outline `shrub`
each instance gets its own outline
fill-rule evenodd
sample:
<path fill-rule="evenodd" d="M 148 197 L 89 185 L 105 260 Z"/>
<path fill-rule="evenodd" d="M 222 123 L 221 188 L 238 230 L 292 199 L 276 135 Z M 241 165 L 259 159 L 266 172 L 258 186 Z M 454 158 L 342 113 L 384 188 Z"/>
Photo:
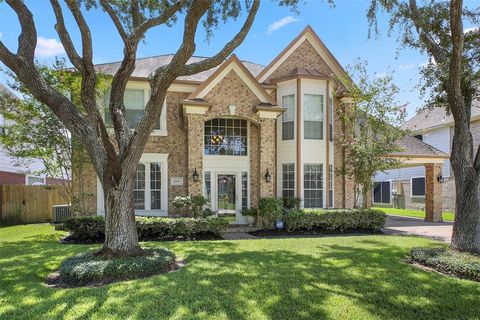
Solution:
<path fill-rule="evenodd" d="M 182 240 L 194 240 L 200 238 L 221 238 L 221 233 L 227 229 L 228 225 L 228 221 L 220 218 L 210 218 L 206 219 L 200 218 L 178 218 L 180 219 L 157 217 L 136 217 L 136 223 L 138 235 L 140 241 L 159 241 Z M 65 227 L 71 234 L 71 239 L 78 243 L 95 243 L 102 242 L 105 237 L 105 224 L 103 216 L 89 216 L 87 217 L 76 217 L 70 218 L 65 221 Z"/>
<path fill-rule="evenodd" d="M 301 199 L 302 198 L 296 197 L 285 197 L 283 198 L 282 199 L 283 203 L 283 207 L 286 209 L 293 209 L 298 210 L 300 209 Z"/>
<path fill-rule="evenodd" d="M 383 211 L 372 209 L 336 209 L 326 210 L 321 209 L 308 211 L 298 210 L 291 210 L 286 213 L 285 220 L 286 230 L 290 232 L 293 231 L 308 231 L 313 229 L 331 231 L 338 231 L 342 232 L 346 230 L 364 230 L 377 231 L 384 227 L 386 215 Z"/>
<path fill-rule="evenodd" d="M 458 277 L 465 278 L 476 281 L 480 281 L 480 256 L 470 254 L 456 251 L 442 247 L 412 248 L 410 252 L 411 260 L 417 262 L 422 265 L 430 267 L 440 272 L 447 274 L 454 275 Z"/>
<path fill-rule="evenodd" d="M 241 211 L 243 212 L 241 212 L 243 216 L 249 216 L 256 217 L 258 213 L 257 210 L 258 209 L 252 208 L 250 209 L 245 209 Z"/>
<path fill-rule="evenodd" d="M 172 204 L 177 210 L 177 212 L 186 217 L 198 218 L 202 217 L 206 218 L 210 215 L 214 214 L 211 210 L 205 207 L 208 203 L 208 199 L 201 195 L 197 195 L 193 196 L 178 196 L 173 199 Z"/>
<path fill-rule="evenodd" d="M 100 216 L 82 216 L 78 217 L 68 218 L 64 220 L 64 228 L 70 231 L 71 237 L 73 239 L 80 243 L 94 243 L 103 242 L 105 238 L 105 224 L 104 217 Z"/>
<path fill-rule="evenodd" d="M 261 217 L 262 223 L 264 227 L 269 229 L 274 228 L 275 221 L 282 218 L 282 214 L 283 204 L 282 199 L 273 197 L 265 198 L 260 199 L 259 203 L 258 212 L 258 216 Z"/>
<path fill-rule="evenodd" d="M 123 280 L 139 278 L 170 271 L 175 268 L 175 254 L 167 249 L 144 249 L 149 254 L 146 256 L 112 259 L 108 260 L 100 256 L 95 256 L 92 252 L 79 254 L 64 261 L 59 268 L 60 280 L 62 284 L 77 286 L 92 284 L 97 284 L 108 283 L 117 280 Z"/>

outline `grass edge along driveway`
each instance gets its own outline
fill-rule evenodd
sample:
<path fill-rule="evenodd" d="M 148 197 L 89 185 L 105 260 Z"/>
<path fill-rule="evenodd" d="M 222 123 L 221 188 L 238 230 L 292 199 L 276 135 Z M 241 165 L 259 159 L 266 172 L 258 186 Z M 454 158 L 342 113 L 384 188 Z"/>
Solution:
<path fill-rule="evenodd" d="M 380 207 L 374 207 L 372 208 L 380 210 L 388 214 L 397 215 L 401 216 L 410 217 L 422 218 L 423 220 L 425 217 L 425 212 L 421 210 L 401 209 L 396 208 Z M 443 220 L 449 222 L 453 222 L 454 220 L 454 214 L 451 212 L 446 211 L 442 213 Z"/>
<path fill-rule="evenodd" d="M 403 262 L 411 246 L 440 245 L 432 240 L 412 237 L 380 235 L 256 240 L 144 243 L 145 246 L 165 246 L 187 260 L 187 265 L 178 271 L 148 278 L 116 283 L 105 286 L 62 290 L 49 288 L 43 285 L 44 278 L 57 268 L 65 258 L 83 251 L 97 249 L 98 245 L 62 245 L 57 240 L 61 234 L 48 225 L 0 228 L 0 271 L 0 319 L 7 319 L 125 319 L 368 319 L 478 319 L 480 284 L 425 271 Z"/>

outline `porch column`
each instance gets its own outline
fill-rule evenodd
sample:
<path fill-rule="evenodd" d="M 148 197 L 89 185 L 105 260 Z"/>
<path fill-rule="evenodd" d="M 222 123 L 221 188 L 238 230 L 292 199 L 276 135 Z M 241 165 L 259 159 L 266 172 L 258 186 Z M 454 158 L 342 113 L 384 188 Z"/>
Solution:
<path fill-rule="evenodd" d="M 275 196 L 274 189 L 276 177 L 275 158 L 275 118 L 264 118 L 261 120 L 260 131 L 259 147 L 260 163 L 259 167 L 260 193 L 260 198 L 267 197 L 271 197 Z M 271 181 L 267 183 L 265 176 L 267 169 L 271 176 Z"/>
<path fill-rule="evenodd" d="M 204 116 L 201 114 L 188 113 L 186 114 L 188 130 L 188 168 L 187 181 L 189 195 L 202 195 L 203 193 L 202 187 L 203 175 L 203 132 Z M 192 175 L 196 169 L 199 177 L 198 182 L 193 182 Z"/>
<path fill-rule="evenodd" d="M 438 163 L 425 163 L 425 213 L 426 211 L 425 221 L 432 222 L 442 222 L 442 188 L 441 183 L 437 181 L 437 177 L 441 176 L 442 172 L 442 164 Z"/>

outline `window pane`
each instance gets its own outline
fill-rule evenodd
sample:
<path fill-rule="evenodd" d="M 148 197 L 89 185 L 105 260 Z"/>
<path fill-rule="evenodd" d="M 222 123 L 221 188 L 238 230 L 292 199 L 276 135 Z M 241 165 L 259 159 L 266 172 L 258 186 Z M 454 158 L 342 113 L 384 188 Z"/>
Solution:
<path fill-rule="evenodd" d="M 381 183 L 379 182 L 374 182 L 373 190 L 373 194 L 374 202 L 377 203 L 381 203 Z"/>
<path fill-rule="evenodd" d="M 215 119 L 205 122 L 204 131 L 205 131 L 204 140 L 204 155 L 228 155 L 243 156 L 247 155 L 247 147 L 248 143 L 247 136 L 247 126 L 248 122 L 246 120 L 236 119 Z"/>
<path fill-rule="evenodd" d="M 137 210 L 144 210 L 145 208 L 145 164 L 139 163 L 137 167 L 136 177 L 134 187 L 134 209 Z"/>
<path fill-rule="evenodd" d="M 282 140 L 290 140 L 294 139 L 294 131 L 295 109 L 295 95 L 287 95 L 282 97 L 282 107 L 287 110 L 282 114 Z"/>
<path fill-rule="evenodd" d="M 152 210 L 156 210 L 161 209 L 161 168 L 160 163 L 150 163 L 150 184 L 151 204 L 151 208 Z"/>
<path fill-rule="evenodd" d="M 304 207 L 309 208 L 323 208 L 323 164 L 304 164 Z"/>
<path fill-rule="evenodd" d="M 382 203 L 390 203 L 390 182 L 386 181 L 387 182 L 382 182 Z"/>
<path fill-rule="evenodd" d="M 421 177 L 417 178 L 412 178 L 412 196 L 425 196 L 425 179 L 424 177 Z"/>
<path fill-rule="evenodd" d="M 329 141 L 333 141 L 333 137 L 334 133 L 333 134 L 334 110 L 333 100 L 330 96 L 329 99 Z"/>
<path fill-rule="evenodd" d="M 208 200 L 208 204 L 210 207 L 211 199 L 211 176 L 210 171 L 205 171 L 204 176 L 204 195 Z"/>
<path fill-rule="evenodd" d="M 323 139 L 323 110 L 324 112 L 323 103 L 323 95 L 305 94 L 304 97 L 304 139 Z"/>
<path fill-rule="evenodd" d="M 242 172 L 242 181 L 241 179 L 242 185 L 242 210 L 244 210 L 248 209 L 248 173 L 246 172 Z"/>
<path fill-rule="evenodd" d="M 282 196 L 285 197 L 292 197 L 294 196 L 295 182 L 294 164 L 282 164 Z"/>

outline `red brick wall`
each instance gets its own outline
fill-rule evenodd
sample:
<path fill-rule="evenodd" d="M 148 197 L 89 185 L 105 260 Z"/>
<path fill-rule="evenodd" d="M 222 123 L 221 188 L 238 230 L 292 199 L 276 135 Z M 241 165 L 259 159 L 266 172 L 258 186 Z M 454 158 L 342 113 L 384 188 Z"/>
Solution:
<path fill-rule="evenodd" d="M 26 178 L 25 174 L 16 173 L 0 171 L 0 185 L 7 184 L 18 184 L 25 185 L 26 179 Z"/>

